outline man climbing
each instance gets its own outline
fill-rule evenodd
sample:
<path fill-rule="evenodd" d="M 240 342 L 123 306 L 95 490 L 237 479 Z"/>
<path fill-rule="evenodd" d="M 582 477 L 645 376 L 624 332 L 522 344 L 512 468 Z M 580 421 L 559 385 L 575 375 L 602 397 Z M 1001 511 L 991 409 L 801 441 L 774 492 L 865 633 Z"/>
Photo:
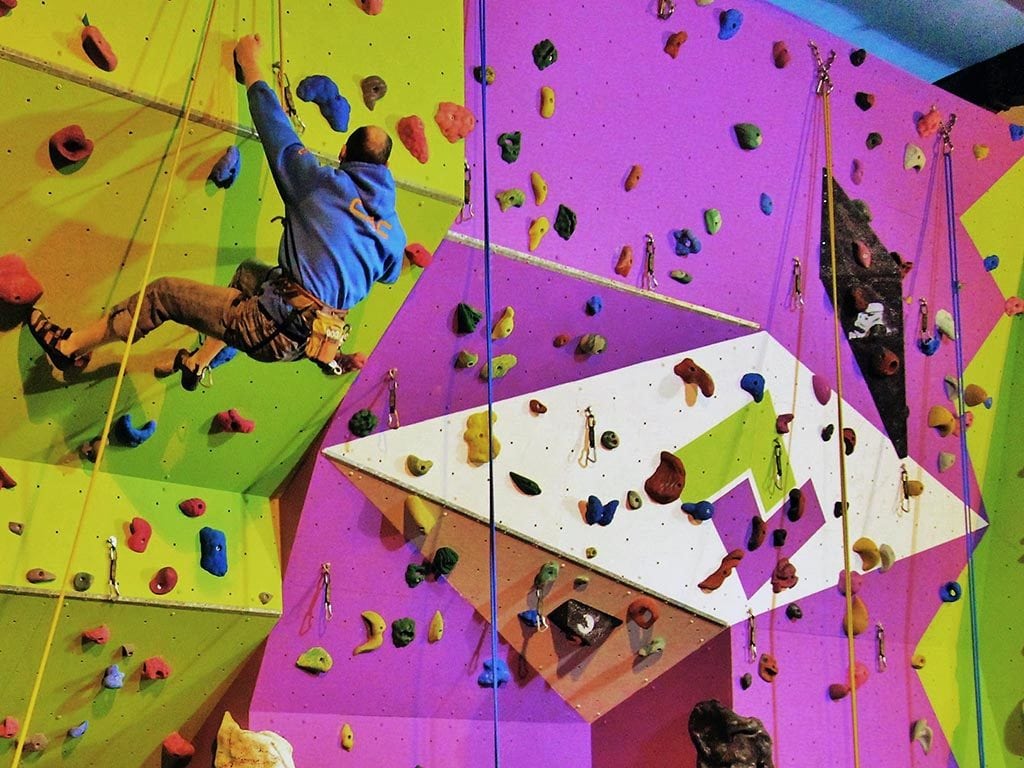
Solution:
<path fill-rule="evenodd" d="M 216 355 L 229 344 L 261 362 L 294 361 L 320 348 L 319 363 L 333 362 L 332 346 L 315 343 L 326 339 L 338 342 L 345 312 L 365 297 L 375 282 L 394 283 L 400 274 L 406 238 L 395 209 L 395 182 L 387 166 L 393 141 L 383 129 L 372 125 L 354 130 L 339 153 L 339 168 L 323 167 L 302 144 L 263 73 L 259 60 L 262 44 L 258 34 L 239 39 L 234 54 L 247 91 L 250 111 L 286 212 L 276 268 L 250 261 L 242 262 L 228 287 L 212 286 L 183 278 L 163 277 L 153 281 L 141 292 L 118 304 L 96 322 L 77 331 L 54 324 L 35 307 L 29 318 L 30 331 L 54 366 L 63 371 L 86 366 L 92 349 L 117 340 L 127 341 L 137 301 L 142 303 L 135 339 L 141 339 L 168 319 L 206 335 L 197 351 L 179 350 L 173 364 L 186 390 L 195 390 Z"/>

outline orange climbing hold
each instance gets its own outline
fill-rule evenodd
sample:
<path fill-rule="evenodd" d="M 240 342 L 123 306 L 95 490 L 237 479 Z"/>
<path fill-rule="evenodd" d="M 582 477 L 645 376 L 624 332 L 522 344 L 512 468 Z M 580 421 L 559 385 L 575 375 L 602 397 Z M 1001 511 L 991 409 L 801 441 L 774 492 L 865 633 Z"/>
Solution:
<path fill-rule="evenodd" d="M 179 732 L 175 731 L 166 737 L 162 743 L 163 751 L 170 757 L 180 760 L 186 758 L 191 758 L 195 753 L 195 748 L 193 744 L 182 736 Z"/>
<path fill-rule="evenodd" d="M 633 265 L 633 248 L 629 245 L 624 245 L 621 251 L 614 269 L 615 273 L 623 277 L 628 277 Z"/>
<path fill-rule="evenodd" d="M 627 608 L 627 612 L 628 618 L 642 628 L 647 629 L 651 628 L 660 616 L 658 603 L 648 596 L 642 596 L 632 601 Z"/>
<path fill-rule="evenodd" d="M 423 164 L 427 163 L 429 156 L 429 152 L 423 120 L 415 115 L 409 115 L 398 120 L 396 130 L 400 140 L 413 157 Z"/>
<path fill-rule="evenodd" d="M 627 192 L 633 190 L 638 184 L 642 175 L 642 166 L 635 164 L 631 167 L 624 183 L 624 187 Z"/>
<path fill-rule="evenodd" d="M 43 287 L 39 282 L 29 271 L 23 259 L 18 254 L 10 253 L 0 257 L 0 302 L 14 306 L 32 306 L 43 295 Z"/>
<path fill-rule="evenodd" d="M 923 138 L 934 135 L 938 130 L 941 125 L 941 116 L 934 104 L 930 110 L 919 118 L 916 123 L 916 129 L 919 136 Z"/>
<path fill-rule="evenodd" d="M 109 44 L 98 27 L 86 24 L 81 35 L 83 50 L 93 64 L 100 69 L 107 72 L 112 72 L 117 66 L 118 60 Z"/>
<path fill-rule="evenodd" d="M 450 143 L 455 143 L 461 139 L 465 139 L 474 128 L 476 123 L 476 119 L 472 112 L 464 106 L 451 102 L 440 102 L 435 116 L 435 120 L 441 132 Z"/>
<path fill-rule="evenodd" d="M 682 46 L 686 41 L 689 35 L 684 31 L 680 31 L 672 34 L 667 39 L 664 50 L 671 58 L 676 59 Z"/>
<path fill-rule="evenodd" d="M 851 633 L 856 636 L 864 632 L 868 627 L 870 621 L 867 606 L 857 594 L 852 597 L 852 610 L 850 614 L 844 614 L 842 624 L 844 633 L 849 634 Z"/>
<path fill-rule="evenodd" d="M 718 589 L 743 558 L 745 553 L 742 549 L 734 549 L 724 556 L 718 569 L 697 585 L 703 592 L 710 592 Z"/>
<path fill-rule="evenodd" d="M 419 243 L 413 243 L 406 246 L 405 250 L 405 254 L 413 265 L 423 268 L 427 267 L 432 263 L 433 255 L 425 246 Z"/>

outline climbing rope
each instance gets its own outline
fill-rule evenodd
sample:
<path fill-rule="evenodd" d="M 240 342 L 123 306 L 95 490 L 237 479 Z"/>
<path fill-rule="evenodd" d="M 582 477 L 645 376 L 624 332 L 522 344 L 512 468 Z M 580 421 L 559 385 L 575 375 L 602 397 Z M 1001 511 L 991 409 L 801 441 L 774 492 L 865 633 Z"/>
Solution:
<path fill-rule="evenodd" d="M 490 212 L 489 176 L 486 147 L 481 153 L 481 171 L 483 210 L 483 247 L 485 326 L 489 331 L 485 334 L 487 414 L 489 526 L 489 594 L 491 663 L 496 666 L 498 655 L 497 540 L 495 498 L 495 480 L 493 447 L 493 415 L 494 397 L 492 364 L 493 348 L 491 329 L 493 325 L 492 298 Z M 492 697 L 494 767 L 500 768 L 500 725 L 498 692 L 499 674 L 493 674 L 491 682 Z M 486 43 L 486 0 L 478 0 L 478 29 L 481 72 L 486 72 L 487 66 Z M 481 97 L 481 134 L 487 137 L 487 77 L 480 77 Z"/>
<path fill-rule="evenodd" d="M 61 585 L 58 592 L 43 650 L 31 692 L 22 728 L 19 733 L 10 768 L 18 768 L 48 662 L 54 645 L 56 633 L 67 594 L 74 558 L 81 540 L 85 517 L 99 476 L 117 404 L 125 376 L 142 307 L 141 293 L 149 283 L 156 251 L 168 208 L 174 180 L 179 163 L 191 111 L 197 76 L 209 38 L 217 0 L 210 0 L 205 29 L 187 86 L 184 111 L 179 126 L 178 140 L 168 176 L 167 185 L 139 290 L 140 300 L 136 302 L 125 347 L 108 406 L 104 424 L 99 441 L 94 468 L 84 495 L 82 510 L 77 522 Z M 116 585 L 116 572 L 113 567 L 116 562 L 116 540 L 113 541 L 111 559 L 111 584 Z"/>
<path fill-rule="evenodd" d="M 943 144 L 944 171 L 951 288 L 955 338 L 954 342 L 957 389 L 957 401 L 961 458 L 960 462 L 965 536 L 966 564 L 969 598 L 974 692 L 977 727 L 979 766 L 985 768 L 986 762 L 984 743 L 980 665 L 979 637 L 972 539 L 974 532 L 971 516 L 971 493 L 968 460 L 966 409 L 964 398 L 964 363 L 961 320 L 960 297 L 961 284 L 959 280 L 954 195 L 952 153 L 954 148 L 950 135 L 957 116 L 951 113 L 949 121 L 940 127 L 940 134 Z"/>
<path fill-rule="evenodd" d="M 833 165 L 830 96 L 833 86 L 829 70 L 835 59 L 835 52 L 831 51 L 827 61 L 823 61 L 816 45 L 810 42 L 817 69 L 816 93 L 822 98 L 826 163 L 823 183 L 826 197 L 829 237 L 829 249 L 831 278 L 837 406 L 837 434 L 842 435 L 844 430 L 843 409 L 843 384 L 841 358 L 842 347 L 837 276 L 835 209 L 833 186 Z M 842 527 L 845 599 L 846 605 L 846 629 L 848 656 L 854 766 L 860 768 L 859 728 L 855 668 L 856 663 L 853 630 L 853 592 L 851 584 L 850 536 L 848 518 L 848 500 L 844 440 L 837 440 L 839 462 L 840 504 Z"/>

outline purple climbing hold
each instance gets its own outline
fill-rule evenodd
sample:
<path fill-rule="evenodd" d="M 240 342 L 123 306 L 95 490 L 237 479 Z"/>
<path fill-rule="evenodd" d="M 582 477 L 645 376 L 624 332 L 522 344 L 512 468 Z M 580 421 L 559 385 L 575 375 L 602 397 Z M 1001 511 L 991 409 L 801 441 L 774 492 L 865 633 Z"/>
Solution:
<path fill-rule="evenodd" d="M 208 180 L 220 189 L 226 189 L 232 186 L 235 181 L 240 170 L 241 158 L 239 150 L 237 146 L 232 145 L 227 148 L 222 156 L 216 163 L 209 173 Z"/>
<path fill-rule="evenodd" d="M 751 395 L 756 403 L 760 403 L 764 397 L 765 382 L 764 377 L 760 374 L 752 372 L 746 374 L 741 378 L 740 387 Z"/>
<path fill-rule="evenodd" d="M 732 38 L 738 33 L 743 21 L 743 15 L 738 9 L 729 9 L 722 12 L 719 16 L 719 21 L 720 27 L 718 37 L 721 40 L 727 40 Z"/>
<path fill-rule="evenodd" d="M 311 75 L 303 79 L 299 84 L 296 90 L 297 97 L 304 101 L 315 103 L 319 108 L 321 113 L 335 132 L 343 132 L 348 130 L 349 121 L 351 110 L 349 103 L 340 93 L 337 85 L 326 75 Z"/>

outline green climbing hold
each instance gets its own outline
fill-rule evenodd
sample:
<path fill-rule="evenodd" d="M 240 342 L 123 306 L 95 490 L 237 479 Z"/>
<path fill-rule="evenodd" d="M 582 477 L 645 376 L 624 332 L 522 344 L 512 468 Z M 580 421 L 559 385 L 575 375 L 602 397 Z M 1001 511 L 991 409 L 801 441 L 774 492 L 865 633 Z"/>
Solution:
<path fill-rule="evenodd" d="M 532 49 L 533 61 L 539 70 L 544 70 L 556 61 L 558 56 L 557 50 L 553 43 L 550 39 L 544 39 L 537 43 Z"/>
<path fill-rule="evenodd" d="M 486 380 L 490 377 L 495 379 L 500 378 L 507 374 L 517 363 L 517 359 L 515 355 L 511 354 L 503 354 L 493 358 L 491 364 L 481 369 L 480 378 Z"/>
<path fill-rule="evenodd" d="M 868 134 L 865 142 L 868 149 L 875 149 L 883 143 L 883 138 L 881 134 L 877 132 L 872 132 Z"/>
<path fill-rule="evenodd" d="M 518 158 L 521 151 L 521 133 L 517 131 L 499 134 L 497 141 L 501 151 L 501 158 L 507 163 L 514 163 Z"/>
<path fill-rule="evenodd" d="M 468 350 L 461 350 L 456 357 L 455 366 L 462 369 L 471 368 L 476 366 L 479 360 L 479 355 Z"/>
<path fill-rule="evenodd" d="M 606 339 L 602 336 L 598 334 L 586 334 L 579 341 L 577 347 L 577 353 L 588 356 L 602 353 L 606 350 L 607 343 Z"/>
<path fill-rule="evenodd" d="M 539 495 L 542 492 L 540 487 L 535 481 L 511 471 L 509 473 L 510 478 L 515 485 L 523 494 L 531 496 Z"/>
<path fill-rule="evenodd" d="M 473 307 L 465 303 L 459 303 L 456 308 L 455 315 L 455 324 L 456 332 L 461 335 L 465 335 L 473 332 L 482 318 L 482 313 Z"/>
<path fill-rule="evenodd" d="M 575 589 L 582 589 L 589 585 L 590 579 L 587 575 L 579 575 L 574 578 L 573 585 Z"/>
<path fill-rule="evenodd" d="M 738 141 L 741 148 L 745 150 L 752 150 L 757 148 L 762 145 L 763 137 L 760 128 L 756 125 L 752 123 L 738 123 L 733 126 Z"/>
<path fill-rule="evenodd" d="M 360 409 L 350 418 L 348 426 L 351 433 L 358 437 L 364 437 L 372 433 L 376 427 L 378 422 L 377 418 L 372 412 L 367 409 Z"/>
<path fill-rule="evenodd" d="M 627 491 L 626 503 L 628 508 L 633 510 L 638 509 L 642 506 L 643 503 L 642 498 L 638 492 L 634 490 Z"/>
<path fill-rule="evenodd" d="M 574 232 L 577 224 L 577 218 L 575 213 L 570 209 L 564 205 L 560 204 L 557 211 L 554 227 L 557 234 L 564 240 L 568 241 Z"/>
<path fill-rule="evenodd" d="M 721 229 L 722 223 L 722 219 L 720 211 L 714 207 L 706 210 L 704 214 L 705 228 L 709 235 L 714 235 Z"/>
<path fill-rule="evenodd" d="M 693 278 L 689 273 L 683 270 L 674 270 L 669 273 L 670 278 L 682 284 L 689 284 Z"/>
<path fill-rule="evenodd" d="M 540 588 L 555 581 L 559 573 L 559 566 L 557 562 L 553 561 L 548 561 L 542 565 L 535 577 L 534 584 L 535 588 Z"/>
<path fill-rule="evenodd" d="M 406 567 L 405 578 L 406 584 L 411 588 L 416 587 L 426 579 L 427 575 L 427 566 L 420 564 L 411 563 Z"/>
<path fill-rule="evenodd" d="M 660 636 L 654 638 L 645 645 L 638 649 L 637 654 L 642 657 L 646 657 L 664 651 L 666 646 L 666 642 L 665 638 Z"/>
<path fill-rule="evenodd" d="M 522 207 L 525 203 L 525 194 L 523 190 L 518 188 L 514 188 L 499 192 L 495 195 L 501 211 L 504 212 L 513 207 L 518 208 Z"/>
<path fill-rule="evenodd" d="M 442 576 L 447 576 L 454 570 L 459 560 L 459 555 L 456 550 L 446 546 L 440 548 L 436 551 L 432 560 L 432 567 L 435 574 Z"/>
<path fill-rule="evenodd" d="M 325 673 L 331 669 L 333 665 L 333 660 L 327 650 L 319 646 L 315 646 L 300 655 L 296 662 L 296 666 L 311 673 Z"/>
<path fill-rule="evenodd" d="M 399 648 L 407 646 L 412 643 L 415 638 L 416 625 L 414 619 L 408 617 L 395 620 L 392 624 L 392 639 L 395 646 Z"/>
<path fill-rule="evenodd" d="M 417 477 L 423 476 L 434 466 L 432 461 L 420 458 L 411 454 L 407 457 L 406 463 L 406 467 L 411 474 Z"/>

